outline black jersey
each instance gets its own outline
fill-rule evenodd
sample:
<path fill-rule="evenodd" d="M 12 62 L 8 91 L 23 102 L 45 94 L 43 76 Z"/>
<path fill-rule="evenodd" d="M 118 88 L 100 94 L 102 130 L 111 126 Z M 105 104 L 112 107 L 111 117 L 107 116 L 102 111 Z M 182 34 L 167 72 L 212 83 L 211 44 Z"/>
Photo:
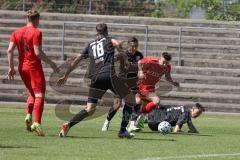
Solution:
<path fill-rule="evenodd" d="M 137 77 L 138 70 L 137 63 L 137 62 L 143 58 L 143 54 L 137 50 L 135 54 L 132 54 L 127 50 L 125 54 L 127 55 L 128 62 L 133 62 L 131 63 L 135 65 L 131 65 L 131 67 L 130 68 L 126 70 L 122 64 L 124 64 L 123 61 L 124 60 L 118 57 L 117 59 L 120 61 L 119 72 L 119 76 L 121 77 L 130 78 Z"/>
<path fill-rule="evenodd" d="M 126 53 L 128 58 L 128 61 L 131 62 L 136 63 L 140 60 L 143 59 L 143 54 L 141 52 L 137 51 L 136 52 L 135 54 L 131 54 L 128 50 Z M 138 71 L 138 70 L 135 72 L 133 72 L 127 73 L 127 78 L 136 77 L 137 77 Z"/>
<path fill-rule="evenodd" d="M 159 108 L 154 109 L 153 111 L 149 113 L 148 117 L 148 121 L 151 122 L 158 122 L 167 121 L 172 125 L 170 126 L 174 126 L 178 125 L 181 128 L 184 123 L 187 123 L 191 121 L 191 118 L 190 111 L 187 107 L 183 106 L 178 106 L 180 107 L 173 107 L 165 109 Z"/>
<path fill-rule="evenodd" d="M 137 51 L 136 52 L 135 54 L 131 54 L 128 50 L 126 53 L 128 57 L 128 61 L 131 62 L 136 62 L 136 63 L 143 58 L 143 54 L 141 52 Z"/>
<path fill-rule="evenodd" d="M 114 50 L 108 51 L 110 50 L 106 50 L 106 45 L 110 44 L 111 42 L 111 38 L 109 37 L 100 37 L 94 40 L 95 41 L 90 42 L 84 50 L 82 54 L 87 58 L 88 57 L 90 58 L 89 71 L 89 73 L 88 78 L 93 79 L 91 80 L 95 79 L 98 74 L 102 74 L 103 72 L 106 76 L 106 72 L 110 74 L 111 67 L 113 62 Z"/>

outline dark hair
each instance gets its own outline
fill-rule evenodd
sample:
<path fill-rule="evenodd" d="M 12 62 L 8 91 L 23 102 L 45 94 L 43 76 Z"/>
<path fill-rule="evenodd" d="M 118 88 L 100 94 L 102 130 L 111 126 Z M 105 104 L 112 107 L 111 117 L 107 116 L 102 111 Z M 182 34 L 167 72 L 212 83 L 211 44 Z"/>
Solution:
<path fill-rule="evenodd" d="M 205 111 L 205 109 L 200 103 L 196 103 L 195 106 L 197 108 L 203 112 Z"/>
<path fill-rule="evenodd" d="M 170 60 L 171 62 L 172 56 L 167 52 L 163 52 L 162 54 L 162 58 L 163 56 L 165 60 L 169 62 Z"/>
<path fill-rule="evenodd" d="M 128 43 L 132 43 L 131 42 L 138 44 L 138 39 L 135 37 L 131 37 L 130 39 L 129 37 Z"/>
<path fill-rule="evenodd" d="M 104 36 L 108 35 L 108 28 L 106 24 L 104 23 L 100 23 L 96 25 L 96 32 L 97 30 L 98 34 L 102 35 L 106 35 Z"/>
<path fill-rule="evenodd" d="M 39 19 L 40 17 L 40 16 L 39 12 L 33 9 L 34 10 L 31 10 L 27 11 L 26 16 L 27 17 L 29 22 L 32 22 Z"/>

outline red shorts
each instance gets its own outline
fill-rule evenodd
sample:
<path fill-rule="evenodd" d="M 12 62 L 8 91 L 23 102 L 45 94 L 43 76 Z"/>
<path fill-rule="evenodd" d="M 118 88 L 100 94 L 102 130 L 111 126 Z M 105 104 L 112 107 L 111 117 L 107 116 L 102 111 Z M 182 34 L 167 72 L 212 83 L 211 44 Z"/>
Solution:
<path fill-rule="evenodd" d="M 36 94 L 44 94 L 46 89 L 46 86 L 45 77 L 42 69 L 31 70 L 29 69 L 20 69 L 19 72 L 22 79 L 26 87 L 31 95 L 34 96 Z"/>
<path fill-rule="evenodd" d="M 147 96 L 149 93 L 154 92 L 155 92 L 155 86 L 146 85 L 140 84 L 138 85 L 139 89 L 139 94 L 143 97 Z"/>

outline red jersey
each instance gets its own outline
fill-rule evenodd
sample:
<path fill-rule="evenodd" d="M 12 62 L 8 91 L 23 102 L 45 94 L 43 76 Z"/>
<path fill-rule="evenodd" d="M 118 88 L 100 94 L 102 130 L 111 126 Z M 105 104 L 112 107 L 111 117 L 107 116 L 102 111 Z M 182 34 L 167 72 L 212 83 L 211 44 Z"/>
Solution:
<path fill-rule="evenodd" d="M 37 69 L 42 69 L 42 66 L 40 58 L 36 56 L 35 52 L 34 51 L 34 45 L 42 45 L 42 34 L 40 30 L 32 26 L 25 26 L 13 32 L 11 36 L 10 41 L 15 43 L 17 45 L 19 56 L 19 70 L 24 69 L 36 70 Z"/>
<path fill-rule="evenodd" d="M 172 65 L 168 64 L 165 66 L 160 65 L 159 63 L 159 59 L 154 57 L 144 57 L 140 62 L 140 63 L 142 66 L 142 70 L 144 74 L 145 77 L 143 79 L 139 79 L 138 82 L 139 91 L 141 92 L 144 91 L 154 92 L 155 90 L 155 86 L 156 84 L 161 78 L 164 74 L 170 72 L 171 70 L 171 66 Z"/>

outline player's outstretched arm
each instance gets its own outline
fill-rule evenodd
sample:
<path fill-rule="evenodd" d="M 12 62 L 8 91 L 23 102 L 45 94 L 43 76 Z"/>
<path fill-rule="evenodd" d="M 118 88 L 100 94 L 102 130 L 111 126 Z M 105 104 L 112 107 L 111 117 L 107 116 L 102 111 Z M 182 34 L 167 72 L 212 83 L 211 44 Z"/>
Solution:
<path fill-rule="evenodd" d="M 194 126 L 192 122 L 188 122 L 187 124 L 189 129 L 188 133 L 199 133 L 195 126 Z"/>
<path fill-rule="evenodd" d="M 70 66 L 67 70 L 64 76 L 60 78 L 57 82 L 57 86 L 62 86 L 67 80 L 70 73 L 76 68 L 79 63 L 83 58 L 83 55 L 81 54 L 79 54 L 73 61 L 70 65 Z"/>
<path fill-rule="evenodd" d="M 134 67 L 136 68 L 136 64 L 135 66 L 134 64 L 129 62 L 128 59 L 128 57 L 126 53 L 126 47 L 124 47 L 124 46 L 126 42 L 127 41 L 124 41 L 120 42 L 114 39 L 112 39 L 113 46 L 115 46 L 119 54 L 117 56 L 116 60 L 120 60 L 121 64 L 125 70 L 129 70 L 129 68 Z"/>
<path fill-rule="evenodd" d="M 165 77 L 166 81 L 167 81 L 173 85 L 177 87 L 181 86 L 180 85 L 179 82 L 172 81 L 174 80 L 172 79 L 170 71 L 165 73 Z"/>
<path fill-rule="evenodd" d="M 40 45 L 34 45 L 34 51 L 35 53 L 41 60 L 50 65 L 54 72 L 59 72 L 59 68 L 57 66 L 52 60 L 48 58 L 44 52 L 43 53 L 42 46 Z"/>
<path fill-rule="evenodd" d="M 15 69 L 14 68 L 14 50 L 16 46 L 17 45 L 13 42 L 10 42 L 9 45 L 7 52 L 8 54 L 8 62 L 9 66 L 8 77 L 9 80 L 14 80 L 14 76 L 16 73 Z"/>

